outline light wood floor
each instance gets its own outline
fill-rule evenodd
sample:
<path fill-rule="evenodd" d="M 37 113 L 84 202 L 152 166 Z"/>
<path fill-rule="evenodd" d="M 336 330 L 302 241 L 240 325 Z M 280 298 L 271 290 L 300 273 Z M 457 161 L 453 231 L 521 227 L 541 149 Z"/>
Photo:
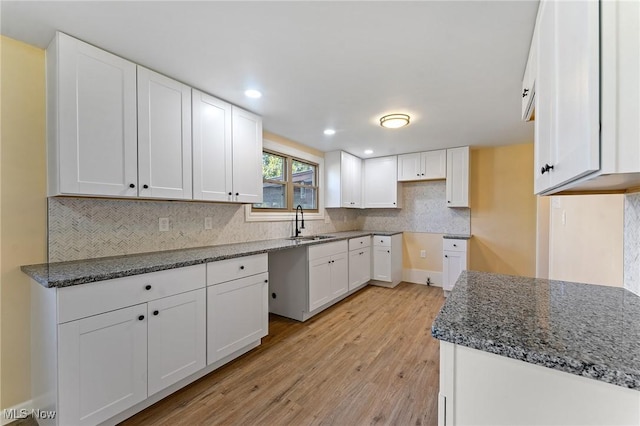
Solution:
<path fill-rule="evenodd" d="M 269 335 L 259 347 L 168 397 L 126 421 L 124 425 L 358 425 L 380 424 L 403 425 L 437 425 L 437 398 L 439 378 L 439 342 L 430 336 L 430 326 L 444 301 L 442 289 L 413 284 L 402 283 L 394 289 L 369 286 L 308 321 L 303 323 L 272 315 L 269 324 Z"/>

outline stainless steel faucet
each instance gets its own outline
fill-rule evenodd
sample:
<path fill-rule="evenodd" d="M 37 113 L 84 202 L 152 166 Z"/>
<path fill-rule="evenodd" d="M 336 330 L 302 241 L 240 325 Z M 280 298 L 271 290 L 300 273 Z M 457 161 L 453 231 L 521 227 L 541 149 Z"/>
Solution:
<path fill-rule="evenodd" d="M 300 204 L 296 206 L 295 226 L 295 237 L 298 237 L 301 233 L 301 229 L 305 229 L 304 224 L 304 215 L 303 210 L 301 205 Z M 298 227 L 298 211 L 300 211 L 301 217 L 301 225 L 299 229 Z"/>

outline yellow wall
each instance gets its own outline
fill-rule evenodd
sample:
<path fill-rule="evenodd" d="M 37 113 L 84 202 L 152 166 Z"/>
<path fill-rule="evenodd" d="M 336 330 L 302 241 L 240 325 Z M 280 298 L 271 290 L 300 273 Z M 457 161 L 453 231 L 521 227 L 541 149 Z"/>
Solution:
<path fill-rule="evenodd" d="M 623 287 L 623 255 L 624 195 L 620 194 L 604 195 L 557 196 L 551 198 L 549 246 L 549 278 L 553 279 Z"/>
<path fill-rule="evenodd" d="M 267 139 L 298 150 L 303 151 L 315 156 L 319 157 L 324 158 L 324 152 L 318 150 L 313 148 L 291 140 L 267 131 L 263 131 L 263 138 Z"/>
<path fill-rule="evenodd" d="M 0 314 L 1 338 L 0 347 L 2 367 L 0 386 L 2 390 L 0 405 L 5 408 L 30 400 L 30 305 L 29 278 L 20 271 L 20 265 L 46 262 L 46 187 L 45 104 L 45 51 L 40 49 L 2 36 L 0 40 L 1 76 L 1 159 L 0 174 L 1 220 L 0 267 L 1 307 Z"/>
<path fill-rule="evenodd" d="M 471 151 L 470 178 L 471 230 L 473 237 L 470 241 L 470 269 L 474 270 L 528 276 L 535 276 L 536 236 L 536 198 L 533 194 L 533 143 L 507 146 L 478 148 Z"/>
<path fill-rule="evenodd" d="M 403 269 L 417 269 L 431 271 L 443 271 L 442 257 L 443 253 L 443 241 L 442 234 L 420 233 L 403 232 Z M 426 255 L 425 259 L 420 257 L 420 250 L 426 250 Z"/>

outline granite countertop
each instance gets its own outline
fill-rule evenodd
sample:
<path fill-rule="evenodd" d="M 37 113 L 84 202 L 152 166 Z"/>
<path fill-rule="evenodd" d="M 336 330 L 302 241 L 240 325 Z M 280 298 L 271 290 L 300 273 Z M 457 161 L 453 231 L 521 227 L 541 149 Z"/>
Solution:
<path fill-rule="evenodd" d="M 321 240 L 310 240 L 295 241 L 287 239 L 276 239 L 221 245 L 118 256 L 74 261 L 21 266 L 21 270 L 26 274 L 45 287 L 64 287 L 170 269 L 232 258 L 264 253 L 310 245 L 321 244 L 369 235 L 381 235 L 390 236 L 403 232 L 351 231 L 325 234 L 334 237 Z"/>
<path fill-rule="evenodd" d="M 640 297 L 622 288 L 468 271 L 463 272 L 432 326 L 432 335 L 437 339 L 574 374 L 599 380 L 630 389 L 640 390 Z"/>
<path fill-rule="evenodd" d="M 445 239 L 454 239 L 469 240 L 471 237 L 471 235 L 467 234 L 444 234 L 443 237 Z"/>

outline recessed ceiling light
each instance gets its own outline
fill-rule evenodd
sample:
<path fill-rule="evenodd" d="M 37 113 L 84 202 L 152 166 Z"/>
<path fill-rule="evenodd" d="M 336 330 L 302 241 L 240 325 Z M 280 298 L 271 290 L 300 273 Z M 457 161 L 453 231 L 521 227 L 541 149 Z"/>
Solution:
<path fill-rule="evenodd" d="M 326 135 L 333 135 L 337 132 L 333 129 L 325 129 L 323 133 Z"/>
<path fill-rule="evenodd" d="M 380 124 L 382 127 L 395 129 L 406 126 L 409 124 L 410 119 L 409 115 L 403 114 L 390 114 L 384 116 L 380 118 Z"/>
<path fill-rule="evenodd" d="M 373 150 L 369 149 L 368 149 L 364 151 L 364 154 L 368 155 L 373 154 Z"/>
<path fill-rule="evenodd" d="M 246 97 L 257 99 L 262 97 L 262 93 L 260 91 L 253 89 L 249 89 L 244 92 L 244 93 Z"/>

